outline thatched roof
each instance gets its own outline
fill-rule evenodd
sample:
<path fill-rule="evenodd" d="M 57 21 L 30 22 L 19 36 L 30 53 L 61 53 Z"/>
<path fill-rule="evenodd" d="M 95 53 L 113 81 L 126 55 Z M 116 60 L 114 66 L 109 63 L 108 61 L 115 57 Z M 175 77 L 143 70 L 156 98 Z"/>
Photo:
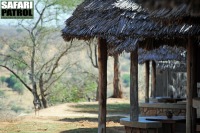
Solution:
<path fill-rule="evenodd" d="M 177 16 L 173 18 L 179 18 L 185 16 L 194 16 L 199 17 L 200 15 L 200 1 L 198 0 L 135 0 L 136 3 L 141 3 L 143 7 L 150 10 L 150 11 L 157 12 L 159 16 L 163 16 L 167 17 L 167 15 L 171 20 L 172 16 Z"/>
<path fill-rule="evenodd" d="M 179 61 L 172 61 L 168 60 L 170 61 L 156 61 L 156 65 L 157 69 L 162 70 L 167 70 L 179 72 L 186 72 L 187 68 L 186 70 L 186 63 Z"/>
<path fill-rule="evenodd" d="M 186 62 L 186 52 L 184 48 L 171 47 L 164 45 L 166 46 L 160 46 L 159 48 L 149 51 L 143 49 L 139 49 L 138 53 L 139 53 L 138 61 L 140 65 L 141 64 L 144 63 L 144 62 L 149 60 L 152 61 L 150 60 L 157 61 L 178 61 L 184 63 Z"/>
<path fill-rule="evenodd" d="M 130 51 L 134 50 L 137 45 L 143 46 L 148 42 L 145 42 L 151 38 L 157 41 L 160 45 L 165 45 L 159 43 L 164 41 L 164 39 L 171 43 L 178 38 L 178 40 L 182 39 L 181 43 L 182 45 L 187 41 L 186 37 L 191 36 L 196 36 L 200 35 L 200 27 L 199 23 L 189 23 L 188 21 L 181 21 L 181 24 L 178 20 L 176 23 L 172 23 L 160 21 L 155 21 L 156 19 L 163 20 L 169 18 L 176 18 L 181 16 L 182 20 L 183 20 L 191 15 L 186 12 L 187 7 L 184 3 L 174 9 L 170 9 L 151 11 L 146 10 L 140 5 L 135 3 L 134 0 L 86 0 L 81 4 L 80 4 L 74 12 L 72 16 L 66 21 L 66 27 L 62 31 L 62 35 L 65 40 L 68 41 L 74 38 L 83 39 L 88 39 L 96 37 L 101 37 L 107 39 L 109 46 L 109 54 L 120 53 L 124 51 L 130 52 Z M 180 41 L 175 41 L 177 45 Z"/>

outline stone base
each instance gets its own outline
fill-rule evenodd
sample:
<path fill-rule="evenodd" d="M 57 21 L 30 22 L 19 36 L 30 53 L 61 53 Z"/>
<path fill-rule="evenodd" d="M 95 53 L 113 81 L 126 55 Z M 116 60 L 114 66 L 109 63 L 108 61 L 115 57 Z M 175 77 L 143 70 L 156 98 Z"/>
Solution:
<path fill-rule="evenodd" d="M 159 127 L 160 129 L 162 127 L 162 123 L 157 121 L 149 121 L 144 118 L 146 117 L 139 117 L 139 120 L 137 121 L 130 121 L 130 118 L 124 118 L 120 119 L 120 124 L 125 126 L 125 129 L 126 133 L 158 133 Z"/>
<path fill-rule="evenodd" d="M 184 103 L 178 104 L 180 103 L 140 103 L 140 115 L 143 116 L 164 116 L 166 115 L 166 111 L 172 111 L 173 113 L 173 115 L 178 116 L 185 116 L 186 114 L 186 104 Z"/>
<path fill-rule="evenodd" d="M 125 133 L 158 133 L 159 132 L 158 129 L 145 129 L 137 128 L 129 127 L 125 126 Z"/>

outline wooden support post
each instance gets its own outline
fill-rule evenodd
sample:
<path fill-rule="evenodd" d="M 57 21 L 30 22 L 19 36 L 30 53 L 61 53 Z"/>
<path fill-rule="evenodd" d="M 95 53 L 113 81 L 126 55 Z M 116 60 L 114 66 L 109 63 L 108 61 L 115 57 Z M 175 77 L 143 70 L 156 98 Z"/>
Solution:
<path fill-rule="evenodd" d="M 148 103 L 149 101 L 149 61 L 145 61 L 145 103 Z"/>
<path fill-rule="evenodd" d="M 194 42 L 195 39 L 190 39 L 193 40 L 191 43 L 193 47 L 192 48 L 192 54 L 193 52 L 192 57 L 193 66 L 192 69 L 192 89 L 193 87 L 192 96 L 192 100 L 193 102 L 193 98 L 197 97 L 198 93 L 197 95 L 197 77 L 198 79 L 197 74 L 197 68 L 198 70 L 197 65 L 197 57 L 198 53 L 196 52 L 198 52 L 198 48 L 197 44 L 194 44 L 195 40 Z M 193 133 L 196 132 L 196 123 L 197 113 L 197 109 L 192 107 L 192 131 Z M 193 106 L 193 103 L 192 104 Z"/>
<path fill-rule="evenodd" d="M 98 133 L 106 133 L 106 107 L 107 91 L 107 47 L 106 40 L 101 38 L 99 38 L 98 41 L 98 57 L 99 73 L 99 108 L 98 125 Z"/>
<path fill-rule="evenodd" d="M 152 61 L 152 97 L 155 98 L 156 96 L 156 62 L 154 61 Z"/>
<path fill-rule="evenodd" d="M 197 46 L 197 54 L 196 58 L 197 64 L 197 82 L 200 82 L 200 46 Z"/>
<path fill-rule="evenodd" d="M 195 48 L 196 47 L 191 38 L 188 39 L 187 50 L 187 91 L 186 89 L 187 95 L 186 113 L 186 133 L 193 133 L 195 132 L 196 124 L 196 108 L 195 110 L 192 106 L 192 100 L 197 94 L 197 87 L 196 80 L 197 82 L 196 67 L 197 67 L 196 62 L 196 52 L 197 52 Z"/>
<path fill-rule="evenodd" d="M 138 50 L 137 48 L 132 52 L 131 53 L 131 57 L 130 72 L 130 110 L 131 108 L 130 113 L 130 121 L 138 121 L 139 111 L 138 96 Z"/>

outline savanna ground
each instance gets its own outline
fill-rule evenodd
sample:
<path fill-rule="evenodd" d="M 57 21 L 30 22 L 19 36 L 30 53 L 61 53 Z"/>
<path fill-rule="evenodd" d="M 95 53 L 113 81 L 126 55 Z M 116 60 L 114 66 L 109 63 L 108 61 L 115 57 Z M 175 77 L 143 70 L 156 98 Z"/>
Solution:
<path fill-rule="evenodd" d="M 19 115 L 18 117 L 14 117 L 10 116 L 5 113 L 1 115 L 0 129 L 0 133 L 96 133 L 98 125 L 98 102 L 84 102 L 82 103 L 68 103 L 55 106 L 45 109 L 39 111 L 39 115 L 36 115 L 33 113 L 25 115 Z M 128 100 L 120 99 L 107 99 L 107 133 L 124 133 L 124 128 L 119 123 L 120 118 L 126 117 L 129 113 L 129 104 Z"/>

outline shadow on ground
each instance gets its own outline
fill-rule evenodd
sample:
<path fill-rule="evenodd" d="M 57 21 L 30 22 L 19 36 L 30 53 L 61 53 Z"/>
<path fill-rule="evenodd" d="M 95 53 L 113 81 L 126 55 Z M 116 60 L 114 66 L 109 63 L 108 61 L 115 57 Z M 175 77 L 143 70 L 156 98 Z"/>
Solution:
<path fill-rule="evenodd" d="M 114 103 L 116 104 L 107 104 L 107 112 L 109 113 L 111 113 L 116 114 L 114 113 L 121 114 L 128 114 L 130 110 L 130 104 L 126 103 L 116 103 L 118 104 Z M 82 104 L 84 105 L 79 104 L 77 105 L 71 105 L 71 107 L 78 109 L 74 111 L 77 112 L 82 112 L 86 113 L 97 114 L 98 112 L 98 105 L 96 104 Z"/>
<path fill-rule="evenodd" d="M 77 129 L 73 129 L 59 132 L 62 133 L 97 133 L 98 132 L 97 128 L 79 128 Z M 107 127 L 106 130 L 108 133 L 124 133 L 124 131 L 125 131 L 123 127 Z"/>
<path fill-rule="evenodd" d="M 88 120 L 86 121 L 90 122 L 98 122 L 98 118 L 84 117 L 82 118 L 64 118 L 59 120 L 59 121 L 70 122 L 75 122 Z M 109 121 L 118 122 L 119 123 L 121 118 L 125 118 L 123 117 L 117 116 L 113 116 L 111 117 L 107 117 L 106 120 L 108 123 Z"/>

